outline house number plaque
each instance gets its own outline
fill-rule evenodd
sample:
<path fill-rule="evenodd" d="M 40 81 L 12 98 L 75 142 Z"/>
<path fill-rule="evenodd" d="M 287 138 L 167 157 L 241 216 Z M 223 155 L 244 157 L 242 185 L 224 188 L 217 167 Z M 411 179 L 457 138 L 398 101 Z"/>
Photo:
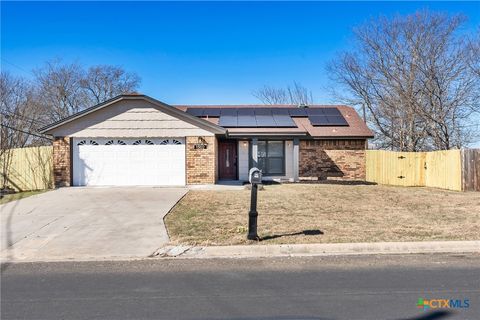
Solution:
<path fill-rule="evenodd" d="M 193 145 L 194 149 L 207 149 L 208 145 L 208 144 L 204 138 L 200 137 L 199 138 L 197 143 Z"/>

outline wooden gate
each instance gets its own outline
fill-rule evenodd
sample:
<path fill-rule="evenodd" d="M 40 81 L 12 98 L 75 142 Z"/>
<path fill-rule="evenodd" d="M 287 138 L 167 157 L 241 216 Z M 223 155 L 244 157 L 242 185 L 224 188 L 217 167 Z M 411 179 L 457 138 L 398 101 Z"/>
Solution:
<path fill-rule="evenodd" d="M 425 186 L 425 153 L 407 152 L 397 152 L 377 150 L 367 150 L 366 157 L 366 181 L 375 182 L 381 184 L 404 186 Z"/>
<path fill-rule="evenodd" d="M 466 190 L 479 190 L 480 170 L 479 163 L 480 153 L 478 149 L 476 150 L 451 150 L 427 152 L 397 152 L 378 150 L 367 150 L 366 157 L 366 180 L 372 182 L 382 184 L 402 186 L 426 186 L 459 191 Z"/>

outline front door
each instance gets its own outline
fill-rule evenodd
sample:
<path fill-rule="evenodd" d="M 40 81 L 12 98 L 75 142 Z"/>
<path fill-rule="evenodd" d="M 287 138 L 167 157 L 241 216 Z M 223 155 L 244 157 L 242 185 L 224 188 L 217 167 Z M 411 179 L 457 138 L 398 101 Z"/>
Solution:
<path fill-rule="evenodd" d="M 237 179 L 237 141 L 220 141 L 218 147 L 219 174 L 219 179 Z"/>

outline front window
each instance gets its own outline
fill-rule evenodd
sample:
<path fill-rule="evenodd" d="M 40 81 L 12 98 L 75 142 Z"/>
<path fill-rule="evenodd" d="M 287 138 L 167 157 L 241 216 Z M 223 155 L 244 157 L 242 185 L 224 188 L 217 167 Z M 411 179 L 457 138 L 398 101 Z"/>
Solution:
<path fill-rule="evenodd" d="M 258 151 L 257 153 L 258 161 L 257 167 L 262 170 L 263 175 L 269 176 L 281 175 L 285 175 L 285 154 L 284 141 L 272 141 L 260 140 L 257 145 Z"/>

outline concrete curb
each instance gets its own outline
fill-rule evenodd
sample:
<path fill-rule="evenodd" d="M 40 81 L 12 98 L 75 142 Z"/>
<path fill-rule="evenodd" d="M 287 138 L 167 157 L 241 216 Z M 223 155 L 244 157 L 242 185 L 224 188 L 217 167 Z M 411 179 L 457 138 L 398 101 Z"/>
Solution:
<path fill-rule="evenodd" d="M 159 250 L 157 254 L 153 254 L 152 257 L 156 256 L 163 257 L 196 258 L 246 258 L 269 257 L 319 256 L 350 255 L 395 254 L 448 253 L 480 253 L 480 241 L 427 241 L 423 242 L 388 242 L 366 243 L 341 243 L 319 244 L 297 244 L 275 245 L 248 245 L 226 246 L 190 247 L 183 246 L 171 247 L 165 247 Z"/>
<path fill-rule="evenodd" d="M 2 256 L 0 260 L 2 264 L 14 263 L 39 262 L 119 261 L 149 260 L 153 258 L 182 259 L 240 258 L 287 257 L 333 256 L 352 255 L 368 255 L 383 254 L 387 255 L 448 253 L 453 254 L 480 254 L 480 240 L 474 241 L 442 241 L 406 242 L 349 243 L 309 244 L 262 245 L 213 246 L 201 247 L 178 245 L 180 246 L 167 246 L 160 248 L 148 256 L 96 256 L 80 255 L 65 257 L 40 257 L 32 259 L 16 258 L 12 259 Z"/>

